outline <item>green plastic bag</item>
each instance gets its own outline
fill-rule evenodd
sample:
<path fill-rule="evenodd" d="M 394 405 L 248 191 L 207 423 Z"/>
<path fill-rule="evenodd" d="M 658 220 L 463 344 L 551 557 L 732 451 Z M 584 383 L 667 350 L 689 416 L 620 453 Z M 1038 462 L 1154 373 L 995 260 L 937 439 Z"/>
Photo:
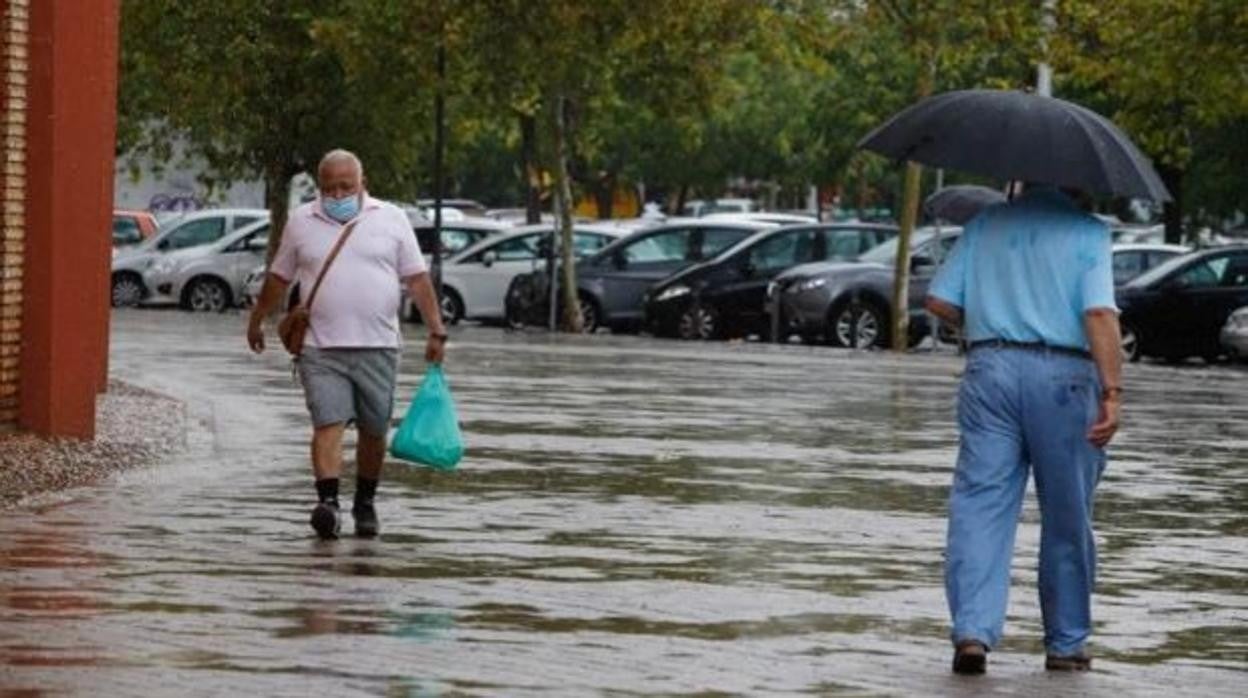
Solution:
<path fill-rule="evenodd" d="M 431 364 L 405 415 L 403 420 L 391 442 L 390 453 L 396 458 L 423 464 L 438 470 L 453 471 L 463 456 L 464 445 L 452 396 L 441 366 L 437 364 Z"/>

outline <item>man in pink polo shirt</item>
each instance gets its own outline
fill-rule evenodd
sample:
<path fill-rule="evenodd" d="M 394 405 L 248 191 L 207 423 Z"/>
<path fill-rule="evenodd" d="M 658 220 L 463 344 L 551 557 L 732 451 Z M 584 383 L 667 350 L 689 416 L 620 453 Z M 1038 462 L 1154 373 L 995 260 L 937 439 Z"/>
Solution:
<path fill-rule="evenodd" d="M 292 211 L 249 322 L 248 343 L 257 354 L 265 349 L 263 322 L 285 297 L 289 285 L 297 280 L 304 294 L 309 292 L 346 224 L 354 221 L 355 227 L 323 278 L 310 314 L 310 325 L 297 366 L 313 425 L 312 458 L 318 501 L 311 514 L 311 525 L 322 539 L 336 539 L 340 526 L 338 495 L 344 428 L 353 421 L 358 428 L 356 489 L 352 511 L 357 536 L 374 537 L 380 532 L 374 501 L 386 448 L 386 438 L 392 412 L 400 343 L 399 319 L 401 284 L 406 286 L 428 329 L 426 361 L 439 363 L 443 360 L 446 335 L 427 268 L 406 214 L 391 204 L 369 197 L 364 188 L 363 166 L 355 155 L 344 150 L 327 152 L 318 166 L 319 198 Z"/>

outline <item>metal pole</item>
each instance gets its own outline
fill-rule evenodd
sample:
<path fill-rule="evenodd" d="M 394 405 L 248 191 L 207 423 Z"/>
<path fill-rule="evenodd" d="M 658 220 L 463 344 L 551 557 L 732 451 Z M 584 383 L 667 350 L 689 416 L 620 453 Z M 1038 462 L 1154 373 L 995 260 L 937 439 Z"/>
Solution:
<path fill-rule="evenodd" d="M 1043 34 L 1041 40 L 1042 58 L 1037 67 L 1037 77 L 1036 90 L 1037 94 L 1047 97 L 1052 96 L 1052 83 L 1053 73 L 1052 68 L 1048 62 L 1048 50 L 1049 38 L 1056 29 L 1056 10 L 1057 0 L 1043 0 L 1042 16 Z"/>
<path fill-rule="evenodd" d="M 444 164 L 443 160 L 445 144 L 444 103 L 445 51 L 443 44 L 439 41 L 436 56 L 437 87 L 435 91 L 435 133 L 433 173 L 434 177 L 434 235 L 432 273 L 435 291 L 441 308 L 442 286 L 441 242 L 443 189 L 444 185 Z"/>

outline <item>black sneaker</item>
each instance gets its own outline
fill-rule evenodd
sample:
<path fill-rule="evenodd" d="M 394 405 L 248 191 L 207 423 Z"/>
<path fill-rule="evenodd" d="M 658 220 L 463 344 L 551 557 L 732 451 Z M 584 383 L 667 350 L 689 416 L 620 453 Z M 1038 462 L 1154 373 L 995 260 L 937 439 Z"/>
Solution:
<path fill-rule="evenodd" d="M 338 538 L 340 527 L 340 517 L 338 504 L 330 502 L 320 502 L 312 509 L 310 524 L 322 540 L 330 540 Z"/>
<path fill-rule="evenodd" d="M 973 640 L 965 640 L 957 644 L 952 665 L 952 672 L 963 675 L 977 675 L 986 673 L 987 656 L 987 648 L 983 643 Z"/>
<path fill-rule="evenodd" d="M 375 537 L 379 534 L 379 523 L 375 508 L 372 502 L 356 502 L 353 507 L 352 512 L 355 523 L 355 532 L 358 537 L 364 537 L 368 538 Z"/>
<path fill-rule="evenodd" d="M 1090 671 L 1092 660 L 1091 654 L 1081 651 L 1073 655 L 1062 656 L 1050 654 L 1046 656 L 1045 669 L 1049 671 Z"/>

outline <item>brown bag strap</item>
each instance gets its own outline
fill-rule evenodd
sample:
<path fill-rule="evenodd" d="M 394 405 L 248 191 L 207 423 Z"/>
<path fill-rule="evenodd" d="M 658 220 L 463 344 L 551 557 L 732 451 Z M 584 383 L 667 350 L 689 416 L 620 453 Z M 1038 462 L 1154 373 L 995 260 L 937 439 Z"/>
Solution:
<path fill-rule="evenodd" d="M 334 246 L 331 250 L 322 267 L 308 296 L 307 300 L 303 305 L 304 309 L 309 311 L 324 278 L 329 268 L 340 252 L 349 236 L 350 236 L 359 220 L 358 218 L 345 225 L 343 230 Z"/>

